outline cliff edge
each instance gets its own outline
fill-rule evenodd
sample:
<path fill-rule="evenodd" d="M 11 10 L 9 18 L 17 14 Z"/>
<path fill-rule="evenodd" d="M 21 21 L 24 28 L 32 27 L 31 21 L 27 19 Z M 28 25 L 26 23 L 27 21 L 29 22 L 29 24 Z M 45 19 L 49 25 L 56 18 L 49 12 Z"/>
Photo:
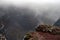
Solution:
<path fill-rule="evenodd" d="M 36 31 L 30 32 L 29 32 L 24 36 L 24 40 L 60 40 L 60 27 L 48 25 L 40 25 L 36 27 L 35 30 Z"/>

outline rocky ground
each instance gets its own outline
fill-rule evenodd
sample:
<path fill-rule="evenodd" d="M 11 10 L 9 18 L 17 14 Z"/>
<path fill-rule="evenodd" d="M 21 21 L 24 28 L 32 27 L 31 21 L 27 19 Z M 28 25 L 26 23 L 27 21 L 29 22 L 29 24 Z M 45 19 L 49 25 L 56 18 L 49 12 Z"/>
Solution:
<path fill-rule="evenodd" d="M 36 27 L 34 32 L 29 32 L 24 36 L 24 40 L 60 40 L 60 29 L 54 26 L 49 26 L 49 25 L 39 25 L 37 28 Z M 43 28 L 46 29 L 44 28 L 46 26 L 47 29 L 46 30 L 43 30 Z M 54 34 L 52 30 L 54 29 Z M 50 29 L 49 31 L 48 28 Z M 48 27 L 49 26 L 49 27 Z M 42 27 L 42 28 L 41 27 Z M 48 28 L 47 27 L 48 27 Z M 50 28 L 49 27 L 50 27 Z M 41 28 L 41 29 L 40 28 Z M 37 30 L 38 29 L 38 30 Z M 42 29 L 42 30 L 41 29 Z M 48 30 L 48 31 L 47 30 Z M 51 31 L 50 31 L 51 30 Z"/>

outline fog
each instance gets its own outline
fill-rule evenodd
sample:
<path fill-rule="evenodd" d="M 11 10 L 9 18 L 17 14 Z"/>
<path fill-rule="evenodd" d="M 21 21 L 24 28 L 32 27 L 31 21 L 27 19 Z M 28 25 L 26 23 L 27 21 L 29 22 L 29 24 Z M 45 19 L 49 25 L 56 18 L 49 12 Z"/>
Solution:
<path fill-rule="evenodd" d="M 7 40 L 16 40 L 19 39 L 19 40 L 22 40 L 23 37 L 27 31 L 28 32 L 28 31 L 33 31 L 34 28 L 38 25 L 40 24 L 49 24 L 49 25 L 53 25 L 60 18 L 60 5 L 59 5 L 59 1 L 55 1 L 53 2 L 53 1 L 51 1 L 50 2 L 47 0 L 45 2 L 43 1 L 40 3 L 37 1 L 38 2 L 30 1 L 30 2 L 26 2 L 25 0 L 24 3 L 22 3 L 23 1 L 21 1 L 21 3 L 18 2 L 18 1 L 16 2 L 16 0 L 15 0 L 15 2 L 14 1 L 10 1 L 10 2 L 6 0 L 6 1 L 0 1 L 2 3 L 0 4 L 0 22 L 2 22 L 6 26 L 4 27 L 4 31 L 6 33 L 6 38 L 7 38 Z M 17 35 L 20 35 L 20 37 L 17 36 Z M 46 2 L 47 1 L 47 3 Z M 49 3 L 47 4 L 47 3 Z M 36 1 L 36 0 L 35 0 Z M 18 3 L 17 2 L 18 2 Z"/>

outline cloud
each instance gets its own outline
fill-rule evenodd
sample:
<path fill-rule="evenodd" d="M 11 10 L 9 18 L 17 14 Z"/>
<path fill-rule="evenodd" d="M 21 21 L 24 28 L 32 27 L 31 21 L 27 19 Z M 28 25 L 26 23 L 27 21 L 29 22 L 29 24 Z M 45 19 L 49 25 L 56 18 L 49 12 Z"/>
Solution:
<path fill-rule="evenodd" d="M 16 4 L 27 3 L 35 3 L 39 4 L 50 3 L 59 3 L 60 1 L 60 0 L 0 0 L 0 3 L 4 3 L 8 4 L 6 3 L 12 4 Z"/>

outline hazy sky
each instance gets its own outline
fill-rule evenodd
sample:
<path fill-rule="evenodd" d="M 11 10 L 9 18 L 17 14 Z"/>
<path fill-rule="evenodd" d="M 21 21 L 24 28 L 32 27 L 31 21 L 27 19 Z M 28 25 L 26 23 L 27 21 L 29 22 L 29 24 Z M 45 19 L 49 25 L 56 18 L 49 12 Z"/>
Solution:
<path fill-rule="evenodd" d="M 60 1 L 60 0 L 0 0 L 0 3 L 11 3 L 15 4 L 26 3 L 35 3 L 39 4 L 48 3 L 59 3 Z"/>

